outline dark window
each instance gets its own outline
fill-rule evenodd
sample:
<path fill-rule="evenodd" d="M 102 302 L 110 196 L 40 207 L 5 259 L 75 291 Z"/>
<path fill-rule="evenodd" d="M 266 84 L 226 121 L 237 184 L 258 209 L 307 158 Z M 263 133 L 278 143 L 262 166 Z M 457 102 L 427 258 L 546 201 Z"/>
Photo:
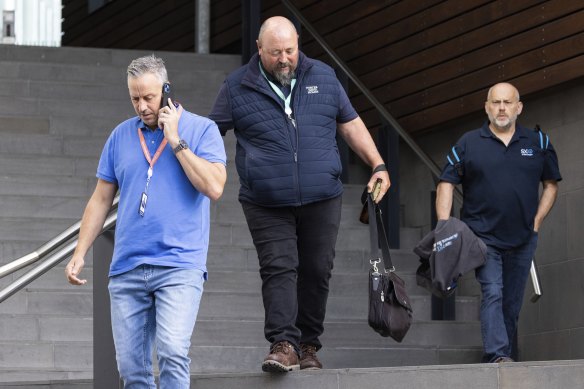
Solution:
<path fill-rule="evenodd" d="M 4 37 L 14 37 L 14 11 L 4 11 L 3 14 L 4 33 Z"/>

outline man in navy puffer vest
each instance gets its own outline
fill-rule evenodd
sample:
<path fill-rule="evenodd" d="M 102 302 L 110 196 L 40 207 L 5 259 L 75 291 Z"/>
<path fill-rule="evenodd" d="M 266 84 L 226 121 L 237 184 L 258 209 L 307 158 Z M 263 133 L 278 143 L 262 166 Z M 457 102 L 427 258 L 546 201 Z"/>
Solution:
<path fill-rule="evenodd" d="M 315 354 L 321 347 L 319 337 L 322 333 L 336 241 L 340 222 L 342 185 L 340 178 L 342 168 L 336 141 L 336 129 L 352 148 L 373 170 L 368 186 L 370 191 L 377 179 L 383 180 L 378 202 L 389 189 L 390 182 L 387 170 L 366 127 L 354 109 L 331 68 L 323 63 L 307 57 L 298 50 L 298 35 L 293 24 L 284 17 L 271 17 L 261 26 L 257 42 L 258 51 L 247 64 L 229 75 L 222 87 L 209 117 L 216 122 L 222 133 L 234 128 L 237 141 L 235 161 L 241 184 L 239 198 L 258 254 L 265 312 L 265 337 L 272 344 L 261 368 L 269 372 L 284 372 L 297 369 L 320 369 L 322 365 Z"/>

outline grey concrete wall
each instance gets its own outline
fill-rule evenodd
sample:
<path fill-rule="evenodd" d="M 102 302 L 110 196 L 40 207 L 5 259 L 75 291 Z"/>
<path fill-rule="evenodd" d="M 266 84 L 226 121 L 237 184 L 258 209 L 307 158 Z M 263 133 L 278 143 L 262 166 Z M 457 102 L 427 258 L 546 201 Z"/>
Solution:
<path fill-rule="evenodd" d="M 536 253 L 544 296 L 536 303 L 529 302 L 532 289 L 529 283 L 520 319 L 519 340 L 521 360 L 584 359 L 584 153 L 584 79 L 561 86 L 537 95 L 522 97 L 524 110 L 518 121 L 524 125 L 533 127 L 537 122 L 549 136 L 559 156 L 560 167 L 563 177 L 557 202 L 545 222 L 540 232 L 538 249 Z M 428 231 L 430 220 L 430 191 L 436 186 L 431 175 L 407 147 L 403 146 L 400 153 L 402 193 L 405 225 L 422 227 Z M 486 117 L 481 109 L 475 114 L 458 122 L 443 126 L 439 131 L 416 137 L 419 144 L 442 167 L 445 161 L 445 154 L 460 135 L 466 131 L 480 126 Z M 473 275 L 468 275 L 461 286 L 466 292 L 479 293 Z"/>

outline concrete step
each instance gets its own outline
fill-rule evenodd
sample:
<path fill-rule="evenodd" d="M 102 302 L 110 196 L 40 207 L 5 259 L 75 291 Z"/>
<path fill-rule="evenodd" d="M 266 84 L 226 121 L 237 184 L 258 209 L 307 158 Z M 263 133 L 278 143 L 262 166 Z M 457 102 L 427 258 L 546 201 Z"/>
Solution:
<path fill-rule="evenodd" d="M 266 354 L 254 349 L 242 349 L 230 355 L 218 354 L 216 350 L 201 350 L 200 355 L 192 355 L 193 363 L 202 373 L 191 375 L 191 387 L 202 389 L 232 389 L 251 388 L 280 389 L 303 389 L 320 388 L 324 389 L 387 388 L 452 389 L 468 389 L 471 382 L 473 387 L 480 389 L 530 389 L 534 388 L 551 389 L 567 389 L 580 388 L 584 377 L 584 362 L 580 360 L 568 361 L 522 362 L 510 364 L 459 364 L 442 363 L 438 362 L 424 366 L 415 366 L 399 365 L 399 356 L 390 349 L 347 350 L 343 360 L 353 360 L 355 364 L 346 368 L 329 368 L 318 371 L 297 371 L 285 374 L 268 374 L 259 372 L 259 362 Z M 0 369 L 2 387 L 8 389 L 37 389 L 92 388 L 93 383 L 84 372 L 67 372 L 36 369 L 20 370 Z M 223 360 L 225 366 L 233 362 L 233 366 L 248 359 L 255 361 L 257 366 L 254 370 L 241 373 L 208 373 L 205 367 L 211 364 L 213 360 Z M 434 360 L 442 358 L 450 361 L 450 355 L 460 355 L 457 350 L 436 350 Z M 362 361 L 387 365 L 371 368 L 358 368 Z M 325 359 L 327 351 L 323 349 L 320 353 Z M 393 360 L 398 363 L 389 364 Z"/>
<path fill-rule="evenodd" d="M 216 245 L 234 246 L 253 247 L 253 242 L 249 230 L 245 221 L 229 221 L 225 222 L 216 220 L 212 226 L 210 240 L 211 244 Z M 357 248 L 361 248 L 369 252 L 369 231 L 367 226 L 361 225 L 342 224 L 338 234 L 336 245 L 336 250 L 349 250 Z M 400 228 L 400 235 L 401 247 L 410 251 L 420 239 L 416 237 L 420 234 L 417 229 L 413 233 L 411 228 Z M 234 205 L 233 214 L 232 219 L 244 218 L 243 215 L 238 213 L 237 209 Z M 214 217 L 223 217 L 217 213 Z M 225 210 L 229 206 L 224 206 Z"/>
<path fill-rule="evenodd" d="M 57 115 L 61 116 L 68 115 L 87 118 L 85 119 L 90 120 L 94 117 L 108 117 L 113 119 L 114 126 L 125 119 L 135 116 L 135 112 L 130 102 L 127 92 L 112 99 L 93 100 L 82 98 L 78 99 L 74 98 L 67 100 L 24 96 L 26 97 L 15 97 L 0 95 L 0 116 L 32 116 Z M 189 111 L 205 116 L 209 113 L 213 103 L 207 96 L 211 93 L 216 94 L 219 88 L 210 88 L 206 90 L 197 90 L 197 94 L 192 93 L 181 95 L 177 93 L 175 98 Z"/>
<path fill-rule="evenodd" d="M 95 177 L 98 161 L 95 157 L 86 158 L 84 157 L 77 157 L 73 158 L 69 157 L 53 156 L 41 156 L 17 154 L 16 153 L 10 154 L 4 153 L 0 155 L 0 176 L 32 175 L 55 176 Z"/>
<path fill-rule="evenodd" d="M 46 242 L 53 238 L 80 220 L 78 218 L 74 219 L 56 218 L 58 219 L 48 218 L 31 218 L 9 217 L 0 218 L 0 235 L 3 241 Z"/>
<path fill-rule="evenodd" d="M 20 341 L 0 341 L 0 368 L 5 369 L 53 369 L 59 371 L 67 370 L 70 371 L 87 371 L 92 367 L 93 361 L 93 348 L 91 342 L 71 342 L 67 341 L 63 342 L 41 341 L 28 342 Z"/>
<path fill-rule="evenodd" d="M 480 324 L 476 322 L 438 321 L 414 321 L 408 333 L 402 343 L 397 343 L 390 338 L 384 338 L 375 333 L 368 325 L 366 318 L 358 320 L 325 320 L 325 331 L 321 339 L 324 344 L 331 346 L 375 347 L 381 344 L 398 346 L 422 345 L 461 346 L 481 346 Z M 235 346 L 242 347 L 266 344 L 263 332 L 264 320 L 239 320 L 227 319 L 223 320 L 199 318 L 197 322 L 192 347 L 199 346 L 228 347 Z"/>
<path fill-rule="evenodd" d="M 527 362 L 505 364 L 458 364 L 437 366 L 439 362 L 426 366 L 405 366 L 397 364 L 387 365 L 396 367 L 359 368 L 326 369 L 319 371 L 299 371 L 281 375 L 256 372 L 239 374 L 208 374 L 192 375 L 191 386 L 202 389 L 238 389 L 242 388 L 283 389 L 306 389 L 310 388 L 333 389 L 377 388 L 454 389 L 466 389 L 470 388 L 483 389 L 571 389 L 580 388 L 584 378 L 584 360 L 569 361 Z M 357 353 L 353 359 L 358 364 L 362 356 L 367 356 L 367 349 L 363 353 Z M 395 356 L 388 349 L 387 360 L 391 361 Z M 198 358 L 204 363 L 204 355 Z M 373 362 L 377 361 L 372 358 L 367 358 Z"/>
<path fill-rule="evenodd" d="M 86 195 L 75 197 L 54 196 L 16 195 L 0 195 L 0 217 L 26 218 L 51 219 L 81 219 L 84 210 L 88 199 Z"/>
<path fill-rule="evenodd" d="M 48 369 L 10 369 L 0 369 L 0 384 L 3 389 L 75 389 L 90 389 L 94 388 L 93 381 L 93 370 L 79 371 L 58 370 Z"/>
<path fill-rule="evenodd" d="M 237 239 L 237 231 L 234 231 L 235 237 L 223 235 L 222 238 L 216 230 L 220 228 L 213 224 L 211 227 L 211 242 L 209 250 L 207 265 L 210 269 L 223 270 L 249 270 L 258 271 L 259 267 L 256 251 L 250 239 Z M 337 248 L 334 263 L 334 271 L 341 271 L 345 272 L 350 271 L 362 272 L 361 274 L 366 274 L 370 268 L 368 249 L 354 247 L 347 249 Z M 417 256 L 409 250 L 391 250 L 392 261 L 397 270 L 398 275 L 415 272 L 419 264 L 419 260 Z"/>
<path fill-rule="evenodd" d="M 318 374 L 326 374 L 337 369 L 350 369 L 367 368 L 372 371 L 390 366 L 408 366 L 462 363 L 476 363 L 480 361 L 481 351 L 475 347 L 456 348 L 440 347 L 394 347 L 385 345 L 373 347 L 329 347 L 325 345 L 318 354 L 324 368 Z M 311 381 L 301 382 L 295 381 L 292 377 L 303 372 L 293 372 L 285 375 L 261 373 L 261 363 L 269 351 L 267 344 L 263 347 L 199 347 L 191 351 L 191 372 L 194 376 L 191 385 L 200 388 L 206 388 L 210 381 L 199 381 L 197 373 L 208 377 L 218 373 L 230 373 L 229 377 L 240 377 L 240 385 L 246 388 L 256 387 L 265 388 L 264 383 L 247 381 L 248 376 L 258 374 L 258 379 L 265 382 L 274 379 L 278 379 L 278 386 L 272 387 L 299 388 L 309 388 L 322 387 L 318 383 Z M 218 381 L 216 386 L 208 386 L 215 388 L 229 388 L 229 383 Z M 378 386 L 347 386 L 346 389 L 376 387 Z M 343 386 L 333 386 L 332 382 L 323 387 L 340 388 Z M 386 383 L 377 387 L 386 388 L 394 388 Z M 405 388 L 415 388 L 406 384 Z M 222 361 L 215 364 L 211 361 Z M 291 380 L 290 387 L 287 381 Z"/>
<path fill-rule="evenodd" d="M 152 54 L 152 51 L 91 48 L 66 47 L 19 46 L 9 45 L 0 45 L 0 57 L 2 61 L 26 63 L 57 64 L 68 66 L 82 65 L 97 68 L 107 68 L 120 69 L 125 75 L 125 69 L 133 59 Z M 187 72 L 200 69 L 212 69 L 218 71 L 229 72 L 240 66 L 242 57 L 235 55 L 209 54 L 201 54 L 163 51 L 153 53 L 164 59 L 168 68 Z M 48 77 L 53 73 L 48 73 Z"/>
<path fill-rule="evenodd" d="M 31 97 L 43 99 L 57 99 L 64 102 L 77 99 L 101 101 L 106 97 L 111 100 L 129 104 L 129 99 L 125 69 L 108 69 L 107 75 L 103 72 L 106 80 L 111 79 L 110 83 L 99 80 L 76 80 L 25 78 L 6 78 L 0 74 L 0 96 Z M 207 93 L 217 93 L 226 76 L 225 72 L 213 70 L 198 71 L 194 70 L 188 73 L 178 73 L 173 77 L 172 69 L 169 69 L 169 78 L 173 85 L 173 91 L 177 101 L 183 102 L 195 99 L 196 94 L 207 94 L 207 99 L 211 99 Z M 192 85 L 197 85 L 197 91 L 192 90 Z"/>
<path fill-rule="evenodd" d="M 36 134 L 13 134 L 11 133 L 6 136 L 7 139 L 0 146 L 0 153 L 17 153 L 23 155 L 47 155 L 81 157 L 99 159 L 107 137 L 103 136 L 95 137 L 75 137 L 69 136 L 64 139 L 62 135 Z"/>
<path fill-rule="evenodd" d="M 24 116 L 2 115 L 0 117 L 0 134 L 8 133 L 9 134 L 49 134 L 50 122 L 49 117 L 45 115 L 41 116 Z M 6 141 L 7 137 L 4 137 Z"/>
<path fill-rule="evenodd" d="M 75 99 L 65 102 L 54 99 L 42 99 L 34 97 L 18 97 L 0 96 L 0 115 L 23 116 L 27 116 L 68 115 L 83 117 L 90 121 L 92 117 L 103 117 L 120 118 L 116 122 L 135 116 L 135 113 L 129 101 L 125 104 L 110 100 L 100 101 L 99 104 L 94 101 Z"/>
<path fill-rule="evenodd" d="M 94 177 L 49 176 L 46 175 L 2 175 L 0 178 L 0 196 L 11 195 L 22 195 L 46 197 L 80 197 L 88 199 L 95 189 L 96 181 Z"/>
<path fill-rule="evenodd" d="M 121 122 L 130 116 L 125 113 L 116 115 L 112 114 L 102 117 L 91 117 L 88 121 L 88 118 L 67 114 L 54 114 L 46 115 L 49 119 L 49 132 L 52 134 L 60 134 L 68 136 L 100 136 L 106 139 L 111 133 L 114 128 Z"/>
<path fill-rule="evenodd" d="M 212 221 L 222 223 L 247 223 L 241 205 L 237 199 L 239 190 L 239 186 L 231 185 L 226 185 L 223 196 L 218 202 L 214 202 L 211 211 Z M 351 202 L 347 201 L 345 196 L 343 196 L 343 204 L 341 212 L 341 224 L 343 228 L 351 227 L 368 232 L 368 226 L 361 223 L 358 219 L 362 206 L 355 201 Z"/>
<path fill-rule="evenodd" d="M 93 275 L 93 268 L 85 267 L 81 276 L 89 280 L 88 284 L 81 287 L 69 285 L 65 280 L 63 267 L 67 261 L 67 258 L 61 265 L 52 269 L 26 287 L 27 312 L 32 314 L 69 313 L 74 312 L 81 315 L 92 315 L 91 307 Z M 225 286 L 215 287 L 211 281 L 206 284 L 199 315 L 206 318 L 229 319 L 252 319 L 263 318 L 264 312 L 260 286 L 245 285 L 243 279 L 241 283 L 233 282 L 226 291 Z M 327 320 L 352 319 L 366 318 L 368 308 L 366 276 L 364 276 L 359 288 L 352 289 L 353 295 L 343 291 L 344 286 L 342 277 L 333 278 L 327 304 Z M 415 320 L 431 320 L 431 296 L 423 289 L 415 285 L 408 287 Z M 457 296 L 455 300 L 456 316 L 458 321 L 478 321 L 478 298 L 471 296 Z M 0 287 L 4 287 L 26 270 L 22 271 L 0 281 Z M 216 274 L 212 278 L 220 281 L 221 277 Z"/>
<path fill-rule="evenodd" d="M 262 298 L 258 288 L 258 293 L 213 292 L 208 290 L 204 293 L 199 312 L 200 317 L 212 319 L 230 319 L 234 320 L 243 319 L 263 318 L 264 312 Z M 367 296 L 352 297 L 329 294 L 326 311 L 326 320 L 340 320 L 349 319 L 356 320 L 367 318 L 368 310 L 368 301 Z M 475 321 L 479 320 L 478 297 L 456 297 L 455 301 L 456 321 Z M 431 295 L 409 295 L 413 310 L 413 318 L 417 321 L 431 321 Z"/>
<path fill-rule="evenodd" d="M 93 317 L 66 316 L 55 313 L 50 315 L 12 314 L 5 314 L 0 317 L 0 341 L 45 342 L 49 341 L 64 342 L 92 342 L 93 338 Z"/>

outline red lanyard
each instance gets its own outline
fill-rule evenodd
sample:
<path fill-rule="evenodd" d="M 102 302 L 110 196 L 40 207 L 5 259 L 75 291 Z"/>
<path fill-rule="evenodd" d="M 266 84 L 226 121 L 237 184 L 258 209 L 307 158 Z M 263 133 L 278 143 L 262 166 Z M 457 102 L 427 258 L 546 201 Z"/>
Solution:
<path fill-rule="evenodd" d="M 146 142 L 143 134 L 141 128 L 138 128 L 138 132 L 140 139 L 140 143 L 145 157 L 149 164 L 151 170 L 157 161 L 160 155 L 167 143 L 167 139 L 165 137 L 159 146 L 153 157 L 151 159 L 150 153 L 146 144 Z"/>

